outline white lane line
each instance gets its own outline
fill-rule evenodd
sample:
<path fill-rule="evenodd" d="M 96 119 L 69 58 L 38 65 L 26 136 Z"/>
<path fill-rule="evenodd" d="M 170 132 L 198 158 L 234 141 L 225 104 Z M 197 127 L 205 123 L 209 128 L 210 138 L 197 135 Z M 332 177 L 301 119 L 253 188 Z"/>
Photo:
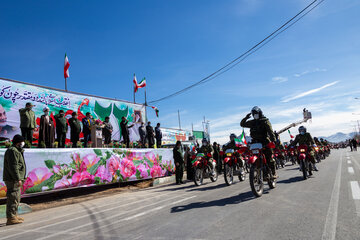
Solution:
<path fill-rule="evenodd" d="M 91 214 L 96 214 L 105 212 L 121 208 L 131 205 L 135 203 L 142 202 L 156 197 L 160 197 L 164 195 L 168 195 L 168 193 L 163 193 L 165 194 L 159 194 L 159 195 L 144 199 L 143 199 L 118 206 L 103 210 L 94 212 Z M 72 218 L 65 220 L 56 222 L 52 224 L 48 224 L 41 227 L 35 227 L 36 230 L 40 230 L 49 227 L 72 221 L 78 220 L 79 219 L 88 217 L 88 215 L 86 214 L 78 217 Z M 26 230 L 22 228 L 23 232 L 19 232 L 11 235 L 7 235 L 3 237 L 0 238 L 0 240 L 9 238 L 20 235 L 25 234 L 28 232 L 35 231 L 35 230 L 30 229 L 26 229 Z M 155 202 L 157 203 L 162 202 L 173 198 L 167 198 L 167 199 Z M 83 209 L 85 210 L 81 212 L 86 212 L 86 209 Z M 149 204 L 151 205 L 146 205 L 148 206 L 153 205 L 155 204 Z M 70 215 L 74 214 L 74 211 L 72 214 L 68 214 Z M 37 224 L 40 222 L 36 222 Z M 143 208 L 144 206 L 140 207 Z M 136 210 L 136 209 L 137 208 L 133 209 Z M 52 219 L 53 220 L 57 218 Z M 18 232 L 20 230 L 19 228 Z"/>
<path fill-rule="evenodd" d="M 348 167 L 348 171 L 350 174 L 354 174 L 354 168 L 352 167 Z"/>
<path fill-rule="evenodd" d="M 176 198 L 180 197 L 179 196 L 175 196 L 175 197 L 164 199 L 166 200 L 159 201 L 149 205 L 140 207 L 140 208 L 129 210 L 130 211 L 120 213 L 107 218 L 102 218 L 101 221 L 107 221 L 111 219 L 117 218 L 122 215 L 127 214 L 136 210 L 144 208 L 148 208 L 149 206 L 158 204 L 158 203 L 170 200 Z M 192 196 L 173 202 L 169 203 L 171 204 L 166 204 L 156 208 L 150 209 L 152 210 L 145 211 L 146 213 L 154 211 L 177 203 L 196 197 L 197 196 Z M 106 226 L 114 224 L 119 222 L 124 221 L 130 217 L 126 218 L 123 218 L 117 221 L 113 221 L 109 224 L 103 225 L 96 228 L 92 228 L 91 230 L 86 231 L 86 235 L 87 234 L 92 231 L 99 229 Z M 95 223 L 91 222 L 86 224 L 85 224 L 77 226 L 77 227 L 66 229 L 66 232 L 71 232 L 77 229 L 92 225 Z M 42 240 L 52 238 L 56 236 L 64 234 L 64 232 L 57 232 L 57 233 L 49 235 L 46 236 L 41 238 L 37 238 L 37 240 Z M 37 231 L 38 229 L 34 230 Z"/>
<path fill-rule="evenodd" d="M 348 160 L 347 163 L 350 164 L 351 164 L 351 160 Z"/>
<path fill-rule="evenodd" d="M 341 180 L 342 160 L 342 152 L 341 154 L 340 161 L 339 161 L 336 175 L 333 189 L 327 214 L 324 229 L 322 236 L 322 240 L 335 240 L 336 235 L 337 217 L 339 199 L 340 187 Z"/>
<path fill-rule="evenodd" d="M 352 192 L 352 196 L 354 200 L 360 200 L 360 187 L 358 183 L 358 181 L 350 181 L 350 184 Z"/>

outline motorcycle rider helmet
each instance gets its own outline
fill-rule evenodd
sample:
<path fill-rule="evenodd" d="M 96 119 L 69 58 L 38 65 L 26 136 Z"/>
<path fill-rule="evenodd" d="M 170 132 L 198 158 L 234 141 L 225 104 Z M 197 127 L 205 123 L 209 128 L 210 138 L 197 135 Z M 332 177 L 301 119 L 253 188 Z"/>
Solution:
<path fill-rule="evenodd" d="M 262 111 L 258 106 L 254 106 L 251 111 L 252 115 L 254 119 L 258 119 L 263 116 Z"/>
<path fill-rule="evenodd" d="M 306 133 L 306 128 L 304 126 L 300 126 L 299 129 L 298 129 L 300 134 L 303 135 Z"/>
<path fill-rule="evenodd" d="M 230 141 L 233 141 L 236 137 L 237 136 L 233 133 L 231 133 L 230 136 Z"/>

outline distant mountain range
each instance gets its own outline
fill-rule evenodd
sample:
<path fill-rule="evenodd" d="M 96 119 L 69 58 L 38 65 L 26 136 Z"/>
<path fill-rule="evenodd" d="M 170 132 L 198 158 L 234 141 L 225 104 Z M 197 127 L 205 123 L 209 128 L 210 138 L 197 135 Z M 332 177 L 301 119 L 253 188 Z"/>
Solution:
<path fill-rule="evenodd" d="M 352 132 L 347 134 L 340 132 L 337 133 L 327 137 L 320 137 L 318 138 L 323 138 L 330 142 L 341 142 L 352 138 L 358 133 L 356 132 Z"/>

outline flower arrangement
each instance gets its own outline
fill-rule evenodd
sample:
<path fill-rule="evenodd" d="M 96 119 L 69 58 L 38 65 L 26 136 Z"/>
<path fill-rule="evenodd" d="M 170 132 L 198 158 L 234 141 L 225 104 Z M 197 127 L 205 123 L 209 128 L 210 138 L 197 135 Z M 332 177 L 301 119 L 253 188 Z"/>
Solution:
<path fill-rule="evenodd" d="M 65 148 L 72 148 L 73 143 L 71 142 L 67 142 L 69 143 L 65 143 Z"/>
<path fill-rule="evenodd" d="M 114 146 L 115 148 L 119 148 L 120 147 L 120 143 L 118 142 L 114 142 Z"/>
<path fill-rule="evenodd" d="M 4 144 L 6 148 L 9 148 L 12 144 L 12 142 L 10 141 L 5 141 Z"/>
<path fill-rule="evenodd" d="M 59 144 L 56 140 L 53 145 L 54 148 L 58 148 Z"/>
<path fill-rule="evenodd" d="M 81 141 L 77 141 L 76 146 L 78 148 L 83 148 L 84 147 Z"/>

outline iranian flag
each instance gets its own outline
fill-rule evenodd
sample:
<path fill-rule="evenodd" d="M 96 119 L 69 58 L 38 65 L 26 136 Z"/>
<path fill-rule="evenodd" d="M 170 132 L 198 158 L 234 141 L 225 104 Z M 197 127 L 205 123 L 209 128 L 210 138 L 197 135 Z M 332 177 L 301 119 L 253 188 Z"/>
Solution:
<path fill-rule="evenodd" d="M 138 87 L 139 88 L 147 87 L 146 86 L 146 79 L 144 78 L 139 82 Z"/>
<path fill-rule="evenodd" d="M 69 77 L 69 70 L 70 64 L 67 56 L 65 52 L 64 68 L 64 77 L 65 79 Z"/>
<path fill-rule="evenodd" d="M 247 142 L 246 141 L 244 129 L 243 130 L 243 131 L 240 137 L 240 141 L 244 143 L 246 146 Z"/>
<path fill-rule="evenodd" d="M 288 132 L 290 136 L 290 138 L 294 138 L 294 137 L 291 133 L 289 129 Z"/>
<path fill-rule="evenodd" d="M 138 88 L 137 78 L 136 80 L 136 75 L 134 74 L 133 82 L 134 84 L 134 92 L 136 93 L 139 87 Z"/>
<path fill-rule="evenodd" d="M 152 108 L 153 108 L 155 112 L 157 117 L 159 117 L 159 111 L 157 107 L 152 106 Z"/>

